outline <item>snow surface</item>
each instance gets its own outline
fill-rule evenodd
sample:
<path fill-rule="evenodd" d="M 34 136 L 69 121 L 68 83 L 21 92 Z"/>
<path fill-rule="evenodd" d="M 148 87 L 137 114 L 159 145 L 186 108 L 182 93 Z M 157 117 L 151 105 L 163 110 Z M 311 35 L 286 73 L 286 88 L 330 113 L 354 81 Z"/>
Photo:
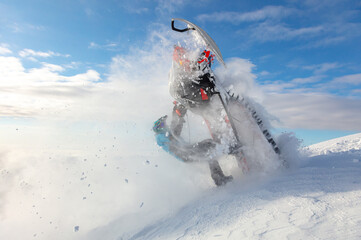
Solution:
<path fill-rule="evenodd" d="M 145 226 L 140 225 L 130 231 L 126 231 L 121 226 L 122 220 L 114 221 L 90 232 L 85 238 L 90 239 L 116 239 L 276 239 L 361 239 L 361 233 L 361 168 L 361 133 L 332 140 L 313 145 L 308 148 L 309 157 L 305 157 L 298 168 L 292 169 L 270 176 L 250 176 L 221 188 L 211 188 L 203 192 L 198 198 L 187 203 L 178 211 L 168 213 L 156 220 Z"/>
<path fill-rule="evenodd" d="M 97 130 L 94 134 L 87 132 L 86 136 L 89 141 L 76 146 L 64 145 L 66 141 L 52 143 L 56 148 L 49 148 L 47 144 L 39 143 L 40 149 L 33 145 L 29 151 L 21 150 L 3 152 L 0 157 L 0 239 L 156 239 L 361 239 L 361 207 L 361 134 L 354 135 L 317 144 L 304 150 L 305 156 L 299 159 L 295 157 L 290 136 L 283 135 L 277 139 L 283 152 L 287 153 L 287 159 L 294 159 L 290 169 L 268 173 L 262 173 L 245 176 L 236 176 L 235 181 L 221 188 L 215 187 L 209 175 L 209 170 L 206 164 L 187 164 L 177 161 L 153 145 L 151 149 L 142 149 L 148 145 L 136 145 L 140 141 L 154 142 L 153 134 L 135 140 L 125 149 L 121 139 L 116 136 L 109 138 L 114 131 L 110 129 L 111 134 Z M 27 136 L 26 129 L 18 129 L 19 133 Z M 73 135 L 67 142 L 77 142 Z"/>

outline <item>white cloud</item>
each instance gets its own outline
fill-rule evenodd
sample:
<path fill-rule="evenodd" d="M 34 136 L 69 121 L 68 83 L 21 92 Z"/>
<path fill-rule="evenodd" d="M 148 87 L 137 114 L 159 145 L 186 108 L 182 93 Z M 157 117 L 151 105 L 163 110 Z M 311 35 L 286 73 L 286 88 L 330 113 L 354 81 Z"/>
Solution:
<path fill-rule="evenodd" d="M 248 39 L 252 39 L 252 41 L 266 42 L 270 41 L 289 40 L 297 38 L 302 38 L 316 36 L 320 34 L 323 30 L 323 26 L 317 26 L 298 28 L 292 28 L 288 27 L 283 24 L 266 21 L 257 25 L 251 27 L 246 30 L 242 30 L 243 34 L 248 35 Z"/>
<path fill-rule="evenodd" d="M 276 93 L 274 94 L 267 94 L 265 101 L 265 105 L 269 112 L 280 119 L 282 127 L 293 128 L 315 129 L 340 130 L 361 131 L 361 110 L 361 100 L 349 98 L 332 96 L 332 95 L 312 93 L 290 93 L 288 94 Z"/>
<path fill-rule="evenodd" d="M 143 14 L 149 12 L 149 9 L 147 8 L 143 8 L 145 7 L 142 8 L 134 9 L 134 12 L 138 14 Z"/>
<path fill-rule="evenodd" d="M 24 71 L 24 67 L 23 67 L 21 62 L 20 59 L 19 59 L 15 57 L 8 57 L 0 56 L 0 73 L 3 80 L 2 79 L 1 83 L 4 83 L 7 76 L 8 75 L 15 74 L 19 72 L 23 72 Z"/>
<path fill-rule="evenodd" d="M 25 57 L 31 56 L 44 57 L 46 58 L 51 56 L 54 54 L 51 52 L 43 52 L 39 51 L 37 52 L 33 50 L 29 49 L 25 49 L 21 51 L 20 50 L 19 55 L 24 58 Z"/>
<path fill-rule="evenodd" d="M 7 28 L 8 28 L 14 33 L 21 33 L 29 31 L 42 31 L 46 29 L 44 26 L 39 25 L 35 25 L 27 23 L 19 22 L 12 22 L 7 24 Z"/>
<path fill-rule="evenodd" d="M 336 92 L 340 95 L 341 94 L 346 98 L 348 98 L 344 96 L 359 96 L 358 92 L 355 86 L 361 86 L 361 74 L 355 74 L 347 75 L 335 78 L 330 81 L 329 76 L 320 74 L 315 75 L 303 78 L 296 78 L 289 81 L 273 81 L 263 82 L 262 88 L 266 92 L 274 94 L 302 94 L 307 93 L 311 94 L 326 95 L 331 94 L 330 92 Z M 298 68 L 306 68 L 310 70 L 318 71 L 323 72 L 330 66 L 326 65 L 320 64 L 318 65 L 307 66 L 303 67 L 301 66 Z M 295 67 L 297 65 L 292 64 L 291 67 Z"/>
<path fill-rule="evenodd" d="M 346 19 L 335 16 L 336 20 L 335 18 L 331 23 L 326 20 L 321 25 L 323 28 L 319 35 L 319 38 L 309 42 L 300 47 L 300 49 L 315 48 L 323 47 L 333 45 L 356 38 L 358 38 L 361 34 L 360 30 L 361 24 L 356 22 L 356 23 L 352 20 L 347 21 L 347 17 Z M 344 15 L 341 12 L 340 15 Z"/>
<path fill-rule="evenodd" d="M 50 57 L 57 56 L 69 57 L 71 55 L 67 54 L 66 55 L 58 53 L 51 51 L 44 52 L 40 51 L 35 51 L 31 49 L 24 49 L 18 53 L 22 58 L 31 57 L 37 57 L 46 58 Z"/>
<path fill-rule="evenodd" d="M 315 129 L 361 131 L 361 123 L 361 99 L 350 96 L 359 94 L 352 89 L 345 90 L 350 97 L 345 96 L 338 96 L 327 93 L 330 89 L 338 89 L 346 84 L 360 84 L 361 74 L 354 74 L 336 78 L 332 81 L 317 83 L 327 77 L 320 75 L 311 76 L 306 78 L 297 78 L 288 82 L 284 81 L 275 81 L 266 83 L 261 86 L 266 94 L 264 104 L 268 111 L 282 121 L 280 127 L 292 128 Z M 309 70 L 318 70 L 322 69 L 326 70 L 330 65 L 321 65 L 310 66 Z M 309 86 L 310 82 L 313 85 Z"/>
<path fill-rule="evenodd" d="M 301 49 L 304 48 L 316 48 L 328 46 L 337 44 L 344 41 L 348 39 L 346 36 L 341 36 L 329 37 L 330 36 L 323 38 L 307 44 L 301 47 Z"/>
<path fill-rule="evenodd" d="M 90 69 L 86 72 L 71 76 L 64 76 L 65 67 L 45 62 L 39 67 L 26 69 L 22 64 L 20 58 L 13 57 L 9 58 L 2 58 L 3 62 L 9 65 L 0 64 L 0 78 L 4 80 L 0 82 L 1 102 L 5 104 L 0 107 L 1 114 L 8 116 L 25 116 L 39 118 L 76 119 L 80 120 L 89 119 L 107 120 L 144 121 L 145 118 L 152 122 L 162 114 L 168 113 L 172 107 L 172 101 L 168 91 L 168 73 L 171 62 L 171 53 L 173 45 L 180 38 L 173 38 L 173 33 L 151 33 L 149 42 L 140 48 L 132 48 L 130 54 L 115 56 L 110 64 L 106 79 L 101 80 L 98 72 Z M 34 51 L 26 51 L 26 56 L 31 55 L 47 57 L 52 52 L 43 52 L 39 54 Z M 60 111 L 64 106 L 68 106 L 65 111 Z M 154 112 L 154 105 L 158 110 Z"/>
<path fill-rule="evenodd" d="M 89 46 L 87 47 L 90 48 L 98 48 L 99 46 L 99 45 L 93 42 L 90 42 Z"/>
<path fill-rule="evenodd" d="M 296 10 L 289 8 L 281 6 L 265 6 L 264 8 L 250 12 L 241 13 L 239 12 L 218 12 L 210 14 L 203 14 L 198 16 L 197 19 L 200 21 L 223 22 L 224 21 L 234 23 L 247 22 L 260 21 L 268 19 L 280 19 L 295 13 Z"/>
<path fill-rule="evenodd" d="M 42 62 L 43 68 L 47 69 L 52 72 L 60 72 L 66 70 L 63 67 L 58 65 L 47 63 L 44 62 L 43 64 Z"/>
<path fill-rule="evenodd" d="M 333 1 L 329 4 L 325 1 L 318 1 L 313 4 L 306 4 L 302 6 L 289 3 L 290 7 L 280 6 L 266 6 L 258 10 L 247 12 L 217 12 L 200 15 L 196 18 L 200 21 L 211 22 L 227 22 L 235 24 L 246 23 L 253 23 L 250 25 L 242 28 L 237 31 L 244 39 L 249 39 L 250 42 L 287 41 L 295 39 L 300 39 L 305 40 L 295 48 L 300 49 L 318 48 L 337 44 L 360 36 L 360 23 L 357 22 L 358 11 L 345 6 L 341 1 Z M 316 15 L 317 21 L 306 25 L 304 19 L 314 19 Z M 286 16 L 290 21 L 285 21 Z M 337 14 L 333 13 L 337 10 Z"/>
<path fill-rule="evenodd" d="M 289 83 L 300 84 L 306 84 L 319 82 L 324 76 L 318 75 L 317 76 L 313 76 L 305 78 L 296 78 L 290 81 L 292 82 Z"/>
<path fill-rule="evenodd" d="M 340 77 L 335 78 L 331 83 L 336 84 L 344 84 L 357 85 L 361 85 L 361 73 L 357 74 L 353 74 Z"/>
<path fill-rule="evenodd" d="M 0 44 L 0 55 L 5 55 L 10 54 L 13 52 L 7 47 L 10 47 L 6 44 Z"/>
<path fill-rule="evenodd" d="M 100 75 L 97 71 L 93 70 L 89 69 L 91 70 L 87 70 L 87 71 L 88 72 L 79 74 L 72 76 L 63 78 L 68 82 L 72 82 L 75 83 L 80 82 L 84 84 L 89 83 L 94 83 L 100 80 Z"/>
<path fill-rule="evenodd" d="M 0 57 L 0 99 L 2 104 L 0 107 L 0 112 L 2 116 L 16 117 L 17 116 L 37 117 L 46 115 L 56 111 L 59 106 L 63 106 L 74 101 L 91 90 L 100 79 L 100 74 L 93 70 L 71 76 L 64 76 L 59 73 L 66 70 L 61 66 L 43 62 L 40 68 L 34 68 L 26 69 L 22 64 L 20 59 L 15 57 Z M 51 112 L 43 111 L 44 108 L 48 109 Z"/>
<path fill-rule="evenodd" d="M 118 49 L 115 49 L 118 47 L 118 43 L 116 43 L 112 42 L 101 45 L 102 44 L 98 44 L 94 42 L 90 42 L 88 46 L 89 49 L 102 49 L 109 50 L 113 51 Z"/>
<path fill-rule="evenodd" d="M 264 82 L 262 86 L 263 90 L 269 93 L 280 93 L 278 94 L 294 92 L 296 93 L 299 92 L 320 92 L 320 88 L 322 87 L 322 84 L 318 84 L 317 89 L 314 85 L 314 83 L 317 83 L 326 77 L 323 75 L 314 75 L 316 76 L 312 76 L 303 78 L 295 78 L 289 81 L 283 81 L 279 80 L 270 82 L 271 81 Z M 310 87 L 306 87 L 310 84 L 313 84 L 312 89 Z"/>
<path fill-rule="evenodd" d="M 267 71 L 261 71 L 259 74 L 259 76 L 269 76 L 271 73 Z"/>
<path fill-rule="evenodd" d="M 307 66 L 303 66 L 302 68 L 307 70 L 311 70 L 314 71 L 315 74 L 319 74 L 324 73 L 330 70 L 336 69 L 341 67 L 344 65 L 334 62 L 336 63 L 325 63 L 313 65 Z"/>
<path fill-rule="evenodd" d="M 284 91 L 288 89 L 294 88 L 296 85 L 297 84 L 288 82 L 280 81 L 273 81 L 272 83 L 266 82 L 264 86 L 263 84 L 262 87 L 265 92 L 274 93 L 278 93 Z"/>

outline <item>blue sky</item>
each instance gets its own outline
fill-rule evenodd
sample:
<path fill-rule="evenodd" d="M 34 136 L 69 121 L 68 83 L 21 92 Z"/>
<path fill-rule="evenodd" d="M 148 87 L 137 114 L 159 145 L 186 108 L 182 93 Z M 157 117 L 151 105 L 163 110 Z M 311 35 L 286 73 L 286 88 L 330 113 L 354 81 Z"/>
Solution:
<path fill-rule="evenodd" d="M 0 87 L 3 96 L 0 113 L 3 119 L 26 118 L 36 119 L 49 113 L 42 110 L 50 108 L 48 103 L 41 101 L 39 96 L 62 96 L 62 103 L 55 100 L 54 109 L 48 110 L 52 113 L 66 109 L 68 105 L 77 105 L 71 100 L 76 95 L 92 92 L 98 82 L 109 82 L 113 73 L 123 74 L 124 66 L 114 71 L 115 63 L 126 59 L 128 64 L 136 64 L 136 54 L 153 50 L 151 37 L 159 32 L 167 37 L 170 31 L 170 18 L 175 17 L 184 18 L 199 25 L 211 35 L 218 45 L 225 59 L 239 58 L 248 59 L 252 64 L 252 73 L 257 76 L 257 82 L 265 93 L 265 107 L 282 122 L 278 128 L 282 130 L 292 130 L 308 144 L 361 131 L 361 5 L 360 1 L 337 0 L 275 1 L 177 1 L 156 0 L 113 1 L 79 0 L 54 1 L 36 0 L 30 1 L 2 0 L 0 4 L 0 59 L 2 66 L 0 73 L 3 82 Z M 134 71 L 143 71 L 141 66 L 137 68 L 133 66 Z M 169 72 L 164 71 L 165 79 Z M 28 101 L 30 95 L 32 100 Z"/>

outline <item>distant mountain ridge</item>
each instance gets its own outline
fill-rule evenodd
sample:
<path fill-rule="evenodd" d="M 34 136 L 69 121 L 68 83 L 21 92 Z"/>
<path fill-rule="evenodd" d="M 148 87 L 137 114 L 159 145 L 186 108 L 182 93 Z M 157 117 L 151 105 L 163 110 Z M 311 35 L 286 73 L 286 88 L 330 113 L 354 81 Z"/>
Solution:
<path fill-rule="evenodd" d="M 306 149 L 310 152 L 310 154 L 314 156 L 317 155 L 323 155 L 327 154 L 334 153 L 344 152 L 352 150 L 361 150 L 361 133 L 357 133 L 357 134 L 350 135 L 338 138 L 333 139 L 308 146 Z"/>

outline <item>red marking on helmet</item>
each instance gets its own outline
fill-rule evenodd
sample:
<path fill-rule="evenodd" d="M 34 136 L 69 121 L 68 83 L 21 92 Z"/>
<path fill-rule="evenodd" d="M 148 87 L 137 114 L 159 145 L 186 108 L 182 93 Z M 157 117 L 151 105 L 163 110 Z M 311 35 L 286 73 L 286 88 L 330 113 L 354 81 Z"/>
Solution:
<path fill-rule="evenodd" d="M 181 116 L 181 114 L 179 110 L 177 108 L 175 112 L 180 116 Z"/>
<path fill-rule="evenodd" d="M 210 51 L 205 51 L 207 50 L 204 51 L 206 57 L 207 59 L 210 55 Z"/>
<path fill-rule="evenodd" d="M 200 88 L 202 100 L 208 100 L 209 99 L 208 96 L 205 91 L 201 88 Z"/>

